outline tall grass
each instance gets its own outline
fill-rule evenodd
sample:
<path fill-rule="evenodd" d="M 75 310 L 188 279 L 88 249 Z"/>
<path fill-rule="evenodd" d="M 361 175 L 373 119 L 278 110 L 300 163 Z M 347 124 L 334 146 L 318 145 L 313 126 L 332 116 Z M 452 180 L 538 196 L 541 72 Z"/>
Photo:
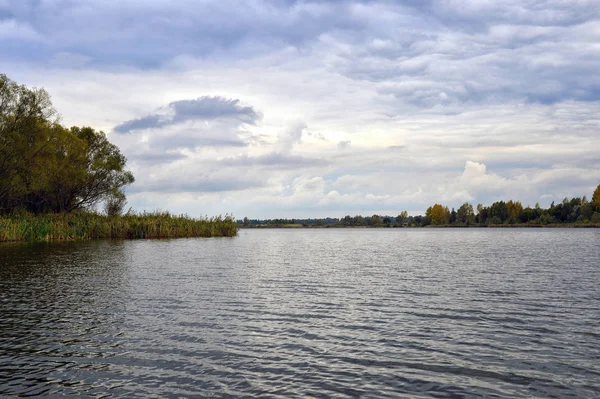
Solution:
<path fill-rule="evenodd" d="M 132 214 L 121 216 L 109 216 L 88 212 L 80 212 L 68 214 L 56 214 L 40 215 L 24 214 L 9 216 L 0 216 L 0 242 L 7 241 L 40 241 L 63 240 L 107 239 L 171 238 L 192 237 L 231 237 L 237 235 L 238 228 L 234 219 L 230 216 L 207 217 L 196 219 L 183 215 L 173 215 L 167 212 L 159 212 Z"/>

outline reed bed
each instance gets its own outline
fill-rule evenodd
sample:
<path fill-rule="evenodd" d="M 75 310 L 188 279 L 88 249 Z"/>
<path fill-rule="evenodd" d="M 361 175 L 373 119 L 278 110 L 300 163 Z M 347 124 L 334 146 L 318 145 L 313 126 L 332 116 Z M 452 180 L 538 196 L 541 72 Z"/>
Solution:
<path fill-rule="evenodd" d="M 67 240 L 108 239 L 150 239 L 196 237 L 231 237 L 237 235 L 238 227 L 232 216 L 205 217 L 196 219 L 183 215 L 173 215 L 167 212 L 160 212 L 129 214 L 121 216 L 109 216 L 88 212 L 79 213 L 38 215 L 26 214 L 7 216 L 0 216 L 0 242 L 13 241 L 44 241 Z"/>

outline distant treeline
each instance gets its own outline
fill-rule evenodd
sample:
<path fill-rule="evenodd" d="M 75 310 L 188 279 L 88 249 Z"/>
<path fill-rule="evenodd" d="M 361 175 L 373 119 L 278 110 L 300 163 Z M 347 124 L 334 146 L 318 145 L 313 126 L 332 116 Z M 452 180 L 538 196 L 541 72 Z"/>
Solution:
<path fill-rule="evenodd" d="M 543 209 L 537 204 L 533 207 L 525 207 L 518 201 L 498 201 L 489 206 L 478 205 L 475 209 L 471 203 L 465 203 L 456 210 L 437 204 L 429 207 L 424 215 L 414 216 L 409 216 L 407 211 L 403 211 L 397 216 L 385 216 L 379 215 L 365 216 L 346 216 L 342 218 L 277 219 L 257 220 L 245 218 L 237 221 L 238 225 L 248 228 L 273 227 L 412 227 L 439 226 L 473 227 L 478 226 L 534 226 L 563 225 L 600 226 L 600 184 L 593 193 L 592 201 L 588 201 L 586 197 L 570 199 L 566 198 L 559 204 L 552 203 L 549 208 Z"/>

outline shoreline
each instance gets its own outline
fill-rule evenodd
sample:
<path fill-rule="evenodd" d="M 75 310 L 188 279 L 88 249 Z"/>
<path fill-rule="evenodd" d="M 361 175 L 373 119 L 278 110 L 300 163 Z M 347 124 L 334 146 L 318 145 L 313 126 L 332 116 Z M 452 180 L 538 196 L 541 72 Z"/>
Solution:
<path fill-rule="evenodd" d="M 464 229 L 485 229 L 490 228 L 494 229 L 515 228 L 535 229 L 572 228 L 576 228 L 593 229 L 600 228 L 600 224 L 555 224 L 541 225 L 514 224 L 510 225 L 469 226 L 447 225 L 410 226 L 397 227 L 399 226 L 338 226 L 334 225 L 316 226 L 298 226 L 274 225 L 270 226 L 266 225 L 262 226 L 238 226 L 240 230 L 267 229 L 445 229 L 449 228 Z"/>

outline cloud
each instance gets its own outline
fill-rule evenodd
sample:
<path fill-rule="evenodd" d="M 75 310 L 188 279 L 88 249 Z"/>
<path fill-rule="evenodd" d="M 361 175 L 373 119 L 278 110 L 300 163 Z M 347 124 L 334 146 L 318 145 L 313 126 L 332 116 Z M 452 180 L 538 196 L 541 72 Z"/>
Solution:
<path fill-rule="evenodd" d="M 311 131 L 307 132 L 307 134 L 308 136 L 316 138 L 318 140 L 324 141 L 328 141 L 325 136 L 321 133 L 317 132 L 310 132 Z"/>
<path fill-rule="evenodd" d="M 92 61 L 91 57 L 79 54 L 68 52 L 58 52 L 53 55 L 51 61 L 50 59 L 50 64 L 60 67 L 73 68 L 82 68 L 88 65 Z"/>
<path fill-rule="evenodd" d="M 600 145 L 600 57 L 598 52 L 600 11 L 595 1 L 532 0 L 482 1 L 437 0 L 392 2 L 387 0 L 238 2 L 208 0 L 203 2 L 151 0 L 140 7 L 139 2 L 0 0 L 0 69 L 20 83 L 48 89 L 66 124 L 89 125 L 105 130 L 126 155 L 137 179 L 131 188 L 132 206 L 158 206 L 192 214 L 200 212 L 234 212 L 259 217 L 394 213 L 404 209 L 418 214 L 437 201 L 455 207 L 466 201 L 486 203 L 511 198 L 527 203 L 587 194 L 600 182 L 598 152 Z"/>
<path fill-rule="evenodd" d="M 349 147 L 351 143 L 351 141 L 349 140 L 344 140 L 339 142 L 338 141 L 337 147 L 338 149 L 343 150 Z"/>
<path fill-rule="evenodd" d="M 239 100 L 227 99 L 220 97 L 202 97 L 195 100 L 181 100 L 168 105 L 174 109 L 173 123 L 184 122 L 190 120 L 202 120 L 232 117 L 244 123 L 253 124 L 259 117 L 252 107 L 245 106 L 241 106 Z"/>
<path fill-rule="evenodd" d="M 362 23 L 351 11 L 351 5 L 344 2 L 323 3 L 307 2 L 238 2 L 234 4 L 214 0 L 201 3 L 186 0 L 175 3 L 164 0 L 151 0 L 140 7 L 138 2 L 131 0 L 122 1 L 118 4 L 99 0 L 80 2 L 73 1 L 43 2 L 31 0 L 10 1 L 9 9 L 16 21 L 37 23 L 41 36 L 47 38 L 47 51 L 30 55 L 39 59 L 58 51 L 74 51 L 80 49 L 93 58 L 93 63 L 97 66 L 124 64 L 147 68 L 157 67 L 180 55 L 228 57 L 226 51 L 235 50 L 237 54 L 249 56 L 270 51 L 274 47 L 301 46 L 331 29 L 354 28 Z"/>
<path fill-rule="evenodd" d="M 158 128 L 182 123 L 190 121 L 203 121 L 219 119 L 233 119 L 241 123 L 254 124 L 261 116 L 251 107 L 240 105 L 240 101 L 236 99 L 229 99 L 221 97 L 209 97 L 205 96 L 192 100 L 182 100 L 169 103 L 166 107 L 162 108 L 159 113 L 153 114 L 123 122 L 115 127 L 114 131 L 121 134 L 125 134 L 135 130 Z"/>
<path fill-rule="evenodd" d="M 486 165 L 482 163 L 467 161 L 461 175 L 457 178 L 452 180 L 445 188 L 441 200 L 454 202 L 461 201 L 477 201 L 485 204 L 489 204 L 494 201 L 511 199 L 523 201 L 525 205 L 532 205 L 537 202 L 542 201 L 547 205 L 545 200 L 549 199 L 561 200 L 565 197 L 582 196 L 576 192 L 587 192 L 586 187 L 593 187 L 594 183 L 600 179 L 600 172 L 591 172 L 586 169 L 567 167 L 556 167 L 550 170 L 538 170 L 533 172 L 517 174 L 507 178 L 488 171 Z"/>
<path fill-rule="evenodd" d="M 289 168 L 308 167 L 321 166 L 329 164 L 326 160 L 319 158 L 312 158 L 275 152 L 271 152 L 267 154 L 255 156 L 249 156 L 248 153 L 218 161 L 219 164 L 230 166 L 268 166 Z"/>
<path fill-rule="evenodd" d="M 6 8 L 10 17 L 0 21 L 0 33 L 22 36 L 19 46 L 10 46 L 7 56 L 39 62 L 68 57 L 78 66 L 83 62 L 94 68 L 104 69 L 116 65 L 142 69 L 163 68 L 168 65 L 187 65 L 182 60 L 208 60 L 225 64 L 271 56 L 280 52 L 289 56 L 272 60 L 275 65 L 285 65 L 291 57 L 319 60 L 326 69 L 354 80 L 374 83 L 379 93 L 394 96 L 400 103 L 419 108 L 428 108 L 456 104 L 498 102 L 514 99 L 547 104 L 568 100 L 593 101 L 600 99 L 600 81 L 595 72 L 600 66 L 596 47 L 600 34 L 595 27 L 600 16 L 596 3 L 592 0 L 565 3 L 561 0 L 543 1 L 460 1 L 392 2 L 387 1 L 281 2 L 242 2 L 232 6 L 225 1 L 206 1 L 201 5 L 187 1 L 175 3 L 159 0 L 152 1 L 141 8 L 132 0 L 115 4 L 98 0 L 83 2 L 37 2 L 31 1 L 10 2 Z M 43 44 L 32 44 L 43 37 Z"/>
<path fill-rule="evenodd" d="M 308 126 L 302 122 L 298 122 L 289 127 L 281 132 L 278 137 L 277 147 L 279 151 L 285 153 L 290 152 L 295 145 L 300 142 L 302 138 L 303 132 Z"/>
<path fill-rule="evenodd" d="M 410 13 L 404 8 L 380 2 L 367 8 L 373 11 L 380 7 L 385 17 L 369 14 L 375 18 L 364 35 L 353 35 L 346 32 L 333 32 L 327 38 L 327 46 L 334 54 L 329 56 L 331 68 L 352 79 L 376 84 L 380 93 L 394 96 L 400 102 L 419 108 L 427 108 L 457 104 L 501 102 L 511 100 L 549 104 L 571 99 L 582 101 L 598 101 L 600 81 L 592 72 L 600 67 L 600 60 L 595 49 L 600 33 L 594 27 L 600 14 L 591 2 L 566 3 L 558 1 L 538 2 L 472 2 L 464 3 L 436 1 L 430 6 Z"/>
<path fill-rule="evenodd" d="M 292 184 L 292 188 L 295 194 L 304 193 L 318 193 L 322 192 L 325 187 L 325 180 L 321 177 L 314 177 L 310 178 L 300 177 L 301 178 L 296 178 Z"/>
<path fill-rule="evenodd" d="M 123 134 L 129 133 L 135 130 L 140 130 L 160 127 L 168 124 L 173 120 L 166 119 L 158 115 L 149 115 L 147 116 L 127 121 L 124 122 L 114 128 L 114 131 L 118 133 Z"/>
<path fill-rule="evenodd" d="M 242 176 L 234 170 L 229 169 L 204 171 L 192 166 L 190 170 L 183 171 L 177 168 L 166 168 L 163 170 L 155 170 L 151 178 L 147 178 L 131 186 L 127 191 L 131 193 L 146 193 L 150 192 L 159 193 L 169 193 L 173 194 L 182 193 L 211 193 L 218 192 L 239 191 L 254 188 L 262 187 L 266 184 L 266 180 L 257 176 L 247 174 Z"/>
<path fill-rule="evenodd" d="M 179 152 L 169 152 L 158 151 L 154 152 L 144 152 L 132 153 L 128 155 L 128 159 L 133 161 L 142 163 L 147 164 L 160 164 L 169 163 L 187 158 L 186 155 Z"/>
<path fill-rule="evenodd" d="M 0 20 L 0 41 L 9 40 L 26 40 L 37 41 L 41 40 L 41 36 L 39 34 L 30 24 L 18 21 L 13 19 Z"/>
<path fill-rule="evenodd" d="M 163 168 L 165 164 L 176 163 L 183 167 L 190 168 L 196 161 L 198 154 L 213 149 L 238 149 L 248 147 L 249 142 L 257 142 L 253 134 L 247 131 L 246 127 L 253 125 L 259 120 L 260 114 L 251 107 L 241 105 L 239 100 L 206 96 L 193 100 L 183 100 L 172 102 L 155 113 L 139 118 L 129 120 L 118 125 L 112 130 L 119 135 L 119 143 L 131 161 L 144 166 L 138 170 L 145 174 L 156 164 Z M 205 186 L 226 188 L 227 184 L 221 186 L 213 182 L 204 182 Z M 188 186 L 184 183 L 180 188 L 187 190 Z M 166 191 L 172 184 L 165 184 Z M 144 181 L 143 177 L 137 181 Z M 155 185 L 152 190 L 158 189 Z"/>

